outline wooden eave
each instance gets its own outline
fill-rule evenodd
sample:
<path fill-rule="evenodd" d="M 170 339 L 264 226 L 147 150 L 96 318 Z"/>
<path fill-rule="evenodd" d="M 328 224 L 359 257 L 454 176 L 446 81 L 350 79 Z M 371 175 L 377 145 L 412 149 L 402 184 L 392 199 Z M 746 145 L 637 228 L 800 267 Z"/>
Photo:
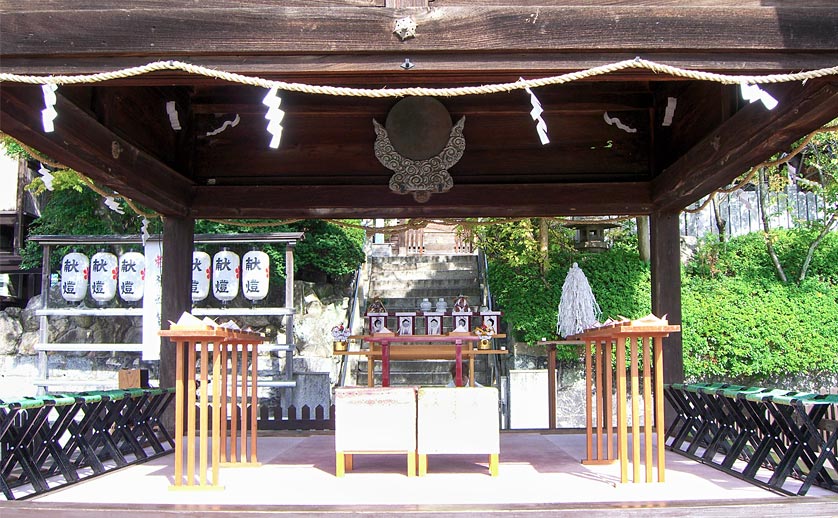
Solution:
<path fill-rule="evenodd" d="M 450 171 L 455 188 L 422 204 L 387 189 L 391 173 L 374 158 L 372 119 L 383 123 L 395 100 L 283 92 L 284 128 L 280 149 L 268 149 L 262 100 L 266 90 L 177 71 L 164 71 L 89 85 L 61 86 L 55 133 L 42 132 L 40 87 L 0 83 L 0 129 L 65 164 L 163 214 L 206 218 L 519 216 L 633 214 L 680 210 L 838 115 L 838 76 L 764 86 L 781 102 L 774 112 L 740 100 L 737 87 L 633 69 L 535 90 L 544 108 L 551 144 L 541 147 L 531 117 L 529 96 L 521 91 L 440 99 L 456 121 L 465 116 L 466 153 Z M 57 0 L 23 4 L 0 0 L 0 71 L 18 74 L 87 74 L 172 59 L 234 73 L 298 83 L 380 89 L 408 86 L 453 87 L 548 77 L 639 57 L 686 69 L 740 75 L 778 74 L 838 66 L 838 7 L 828 0 L 707 0 L 694 2 L 578 0 L 573 2 L 434 1 L 425 8 L 390 8 L 405 3 L 388 0 L 246 2 L 167 2 L 151 0 L 130 3 Z M 417 37 L 402 41 L 391 32 L 396 19 L 411 15 L 418 25 Z M 171 129 L 164 107 L 166 101 L 176 101 L 183 130 Z M 669 97 L 678 99 L 672 126 L 660 125 Z M 637 131 L 630 134 L 604 122 L 605 111 Z M 215 135 L 206 135 L 237 114 L 240 124 Z M 406 59 L 415 67 L 401 69 Z"/>

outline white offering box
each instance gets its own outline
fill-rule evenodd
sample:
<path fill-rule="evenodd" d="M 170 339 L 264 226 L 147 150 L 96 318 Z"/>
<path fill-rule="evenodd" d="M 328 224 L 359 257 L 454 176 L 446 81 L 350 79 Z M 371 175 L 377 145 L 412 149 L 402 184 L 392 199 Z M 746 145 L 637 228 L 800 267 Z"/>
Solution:
<path fill-rule="evenodd" d="M 472 330 L 472 321 L 474 314 L 470 311 L 466 312 L 452 312 L 452 330 L 456 332 L 468 332 Z"/>
<path fill-rule="evenodd" d="M 414 335 L 416 332 L 416 312 L 395 312 L 395 318 L 396 324 L 393 330 L 397 335 L 406 336 Z"/>
<path fill-rule="evenodd" d="M 369 334 L 374 334 L 388 331 L 387 326 L 387 321 L 388 313 L 366 313 L 365 316 L 367 320 L 367 327 Z"/>
<path fill-rule="evenodd" d="M 482 319 L 482 324 L 486 325 L 492 329 L 496 335 L 497 334 L 500 321 L 500 317 L 502 313 L 498 311 L 487 311 L 483 312 L 479 312 Z"/>
<path fill-rule="evenodd" d="M 443 327 L 445 312 L 423 312 L 425 323 L 425 335 L 443 335 Z"/>

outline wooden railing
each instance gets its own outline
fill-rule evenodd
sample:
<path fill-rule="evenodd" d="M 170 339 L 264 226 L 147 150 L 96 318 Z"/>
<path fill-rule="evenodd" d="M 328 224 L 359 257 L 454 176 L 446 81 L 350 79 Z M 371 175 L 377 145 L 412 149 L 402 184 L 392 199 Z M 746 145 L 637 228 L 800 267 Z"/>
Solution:
<path fill-rule="evenodd" d="M 299 409 L 293 405 L 283 408 L 278 405 L 272 405 L 260 404 L 256 414 L 257 418 L 256 428 L 260 431 L 271 430 L 302 431 L 335 430 L 335 410 L 334 404 L 329 406 L 327 416 L 326 409 L 321 405 L 312 408 L 305 404 Z M 244 417 L 244 423 L 253 430 L 253 424 L 250 417 L 252 414 L 249 408 Z M 236 405 L 233 412 L 241 423 L 241 407 Z M 229 418 L 226 425 L 228 430 L 233 426 Z M 213 412 L 210 407 L 209 412 Z"/>

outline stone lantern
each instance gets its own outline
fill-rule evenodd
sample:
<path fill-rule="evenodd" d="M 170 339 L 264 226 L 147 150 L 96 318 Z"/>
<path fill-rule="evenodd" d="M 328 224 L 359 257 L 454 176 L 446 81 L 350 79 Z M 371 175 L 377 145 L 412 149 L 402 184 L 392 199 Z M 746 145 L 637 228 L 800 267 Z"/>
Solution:
<path fill-rule="evenodd" d="M 574 242 L 577 249 L 597 252 L 607 250 L 611 247 L 606 240 L 604 234 L 606 229 L 618 227 L 618 225 L 612 223 L 592 222 L 582 220 L 578 220 L 566 224 L 567 227 L 572 228 L 576 231 Z"/>

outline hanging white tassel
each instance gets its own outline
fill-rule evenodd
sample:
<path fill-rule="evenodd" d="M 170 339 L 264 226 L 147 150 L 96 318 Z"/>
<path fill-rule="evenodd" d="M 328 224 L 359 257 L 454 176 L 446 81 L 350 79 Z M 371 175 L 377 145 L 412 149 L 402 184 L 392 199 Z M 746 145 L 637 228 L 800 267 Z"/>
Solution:
<path fill-rule="evenodd" d="M 54 84 L 44 84 L 42 86 L 45 108 L 42 112 L 42 123 L 45 132 L 54 132 L 54 121 L 57 116 L 57 112 L 55 109 L 55 105 L 57 101 L 57 97 L 56 92 L 58 87 Z"/>
<path fill-rule="evenodd" d="M 42 164 L 38 172 L 43 176 L 41 178 L 47 190 L 52 191 L 53 189 L 53 182 L 54 178 L 50 171 Z"/>
<path fill-rule="evenodd" d="M 111 210 L 119 214 L 124 214 L 124 211 L 120 205 L 113 196 L 107 196 L 105 199 L 104 204 Z"/>
<path fill-rule="evenodd" d="M 149 223 L 150 223 L 148 219 L 144 217 L 142 220 L 141 233 L 142 242 L 144 247 L 145 247 L 147 241 L 150 237 L 150 234 L 148 230 Z"/>
<path fill-rule="evenodd" d="M 530 95 L 530 100 L 532 108 L 530 113 L 531 117 L 536 123 L 536 130 L 542 145 L 547 145 L 550 141 L 547 132 L 547 126 L 542 116 L 544 111 L 540 102 L 529 87 L 524 87 L 525 91 Z M 523 77 L 518 80 L 523 81 Z"/>
<path fill-rule="evenodd" d="M 740 83 L 741 94 L 744 100 L 748 100 L 750 104 L 756 101 L 761 101 L 766 109 L 773 110 L 778 104 L 777 100 L 767 92 L 755 84 L 749 84 L 744 81 Z"/>
<path fill-rule="evenodd" d="M 587 279 L 583 272 L 577 263 L 573 263 L 564 282 L 561 299 L 558 309 L 557 330 L 558 336 L 565 337 L 577 334 L 596 325 L 601 314 L 601 310 L 596 301 Z"/>
<path fill-rule="evenodd" d="M 276 150 L 279 146 L 283 128 L 281 124 L 285 113 L 284 111 L 280 109 L 281 99 L 278 95 L 278 87 L 273 87 L 268 92 L 261 103 L 269 107 L 265 117 L 269 122 L 267 127 L 267 131 L 272 137 L 268 146 Z"/>

